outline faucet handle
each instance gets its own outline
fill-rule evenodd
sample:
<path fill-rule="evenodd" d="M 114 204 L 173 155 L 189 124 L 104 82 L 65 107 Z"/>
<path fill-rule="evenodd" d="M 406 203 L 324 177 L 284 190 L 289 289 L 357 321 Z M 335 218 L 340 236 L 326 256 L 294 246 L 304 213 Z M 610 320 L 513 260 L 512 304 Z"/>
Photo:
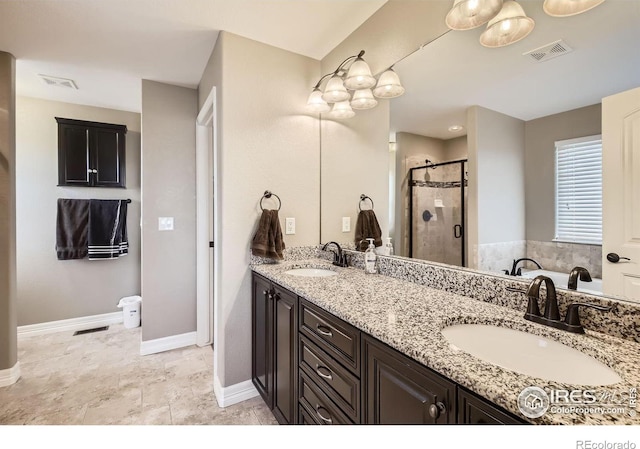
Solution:
<path fill-rule="evenodd" d="M 602 306 L 594 304 L 586 303 L 573 303 L 569 305 L 565 318 L 565 322 L 572 332 L 584 333 L 584 329 L 580 322 L 579 311 L 579 307 L 588 307 L 603 312 L 609 312 L 614 308 L 607 306 Z"/>

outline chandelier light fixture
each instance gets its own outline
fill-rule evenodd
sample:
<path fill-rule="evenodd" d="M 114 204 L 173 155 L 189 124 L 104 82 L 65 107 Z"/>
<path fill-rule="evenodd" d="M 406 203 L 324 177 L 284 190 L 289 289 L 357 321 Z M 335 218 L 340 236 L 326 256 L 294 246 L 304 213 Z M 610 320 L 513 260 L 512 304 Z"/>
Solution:
<path fill-rule="evenodd" d="M 402 95 L 404 91 L 397 74 L 390 68 L 381 74 L 377 80 L 372 74 L 368 65 L 362 57 L 366 51 L 362 50 L 358 55 L 351 56 L 343 61 L 336 70 L 321 77 L 313 89 L 307 101 L 307 108 L 310 112 L 319 113 L 327 113 L 331 118 L 342 119 L 355 117 L 355 110 L 362 110 L 374 108 L 378 103 L 376 98 L 392 98 Z M 321 89 L 321 84 L 328 78 L 324 89 Z"/>
<path fill-rule="evenodd" d="M 475 28 L 482 25 L 487 24 L 486 30 L 480 35 L 480 42 L 483 46 L 493 48 L 506 46 L 524 39 L 534 28 L 535 22 L 527 16 L 521 5 L 514 0 L 454 0 L 454 4 L 444 20 L 451 30 L 466 30 Z M 544 13 L 554 17 L 567 17 L 585 12 L 603 3 L 606 0 L 545 0 L 543 6 Z"/>

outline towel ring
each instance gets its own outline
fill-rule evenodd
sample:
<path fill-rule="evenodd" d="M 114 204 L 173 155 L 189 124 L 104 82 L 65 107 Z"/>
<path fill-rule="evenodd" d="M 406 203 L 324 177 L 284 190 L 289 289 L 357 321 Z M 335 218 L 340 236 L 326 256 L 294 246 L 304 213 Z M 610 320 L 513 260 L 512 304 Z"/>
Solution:
<path fill-rule="evenodd" d="M 271 198 L 271 196 L 275 196 L 278 200 L 279 205 L 277 210 L 279 211 L 281 207 L 281 201 L 278 195 L 275 194 L 267 190 L 267 191 L 264 192 L 263 196 L 260 201 L 260 207 L 264 212 L 264 209 L 262 205 L 263 200 L 266 198 Z"/>
<path fill-rule="evenodd" d="M 369 197 L 363 194 L 361 194 L 360 198 L 359 207 L 359 211 L 362 211 L 361 207 L 361 203 L 366 200 L 368 199 L 371 203 L 371 210 L 375 209 L 374 208 L 374 205 L 373 200 Z"/>

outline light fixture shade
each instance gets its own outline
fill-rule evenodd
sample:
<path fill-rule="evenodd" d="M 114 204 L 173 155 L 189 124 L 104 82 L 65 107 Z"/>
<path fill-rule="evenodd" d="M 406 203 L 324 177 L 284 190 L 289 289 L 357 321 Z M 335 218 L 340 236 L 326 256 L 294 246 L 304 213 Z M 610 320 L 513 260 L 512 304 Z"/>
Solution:
<path fill-rule="evenodd" d="M 311 112 L 319 113 L 323 113 L 328 112 L 331 108 L 327 102 L 322 98 L 322 92 L 317 88 L 315 88 L 310 95 L 307 102 L 307 109 Z"/>
<path fill-rule="evenodd" d="M 373 91 L 374 95 L 379 98 L 394 98 L 403 94 L 405 90 L 401 84 L 398 75 L 394 70 L 390 68 L 381 74 L 376 87 Z"/>
<path fill-rule="evenodd" d="M 453 30 L 466 30 L 475 28 L 484 24 L 497 15 L 500 11 L 503 4 L 503 0 L 455 0 L 453 6 L 447 15 L 445 21 L 447 26 Z"/>
<path fill-rule="evenodd" d="M 604 0 L 545 0 L 543 6 L 544 11 L 549 15 L 555 17 L 566 17 L 582 13 L 594 8 L 604 2 Z"/>
<path fill-rule="evenodd" d="M 503 7 L 499 14 L 488 22 L 487 29 L 480 35 L 480 42 L 483 46 L 492 48 L 505 46 L 516 42 L 524 38 L 533 30 L 535 23 L 531 18 L 527 17 L 523 9 L 519 4 L 512 0 L 508 0 L 504 2 Z"/>
<path fill-rule="evenodd" d="M 361 58 L 357 58 L 351 65 L 344 81 L 344 85 L 347 89 L 354 90 L 372 88 L 376 83 L 376 79 L 372 76 L 371 71 L 367 63 Z"/>
<path fill-rule="evenodd" d="M 334 105 L 329 115 L 334 118 L 341 119 L 351 118 L 351 117 L 355 116 L 355 113 L 351 107 L 348 101 L 342 101 L 334 104 Z"/>
<path fill-rule="evenodd" d="M 370 109 L 376 106 L 378 102 L 374 97 L 370 88 L 364 89 L 356 90 L 353 94 L 350 104 L 353 109 L 363 110 L 366 109 Z"/>
<path fill-rule="evenodd" d="M 334 103 L 344 101 L 350 99 L 350 94 L 346 89 L 344 85 L 343 81 L 341 77 L 337 75 L 333 75 L 329 80 L 322 95 L 322 97 L 326 102 L 330 103 Z"/>

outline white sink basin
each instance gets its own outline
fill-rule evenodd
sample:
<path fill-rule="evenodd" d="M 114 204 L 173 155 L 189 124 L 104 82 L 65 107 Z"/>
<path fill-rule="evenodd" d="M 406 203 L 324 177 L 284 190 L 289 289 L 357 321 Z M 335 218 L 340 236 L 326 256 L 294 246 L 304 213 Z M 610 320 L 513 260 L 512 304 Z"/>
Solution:
<path fill-rule="evenodd" d="M 442 333 L 451 345 L 482 360 L 519 373 L 547 380 L 578 385 L 610 385 L 623 381 L 617 373 L 599 361 L 575 349 L 547 338 L 503 327 L 478 324 L 460 324 L 443 328 Z"/>
<path fill-rule="evenodd" d="M 285 274 L 304 277 L 323 277 L 334 276 L 338 274 L 337 272 L 328 269 L 314 268 L 297 268 L 286 271 L 285 270 Z"/>

